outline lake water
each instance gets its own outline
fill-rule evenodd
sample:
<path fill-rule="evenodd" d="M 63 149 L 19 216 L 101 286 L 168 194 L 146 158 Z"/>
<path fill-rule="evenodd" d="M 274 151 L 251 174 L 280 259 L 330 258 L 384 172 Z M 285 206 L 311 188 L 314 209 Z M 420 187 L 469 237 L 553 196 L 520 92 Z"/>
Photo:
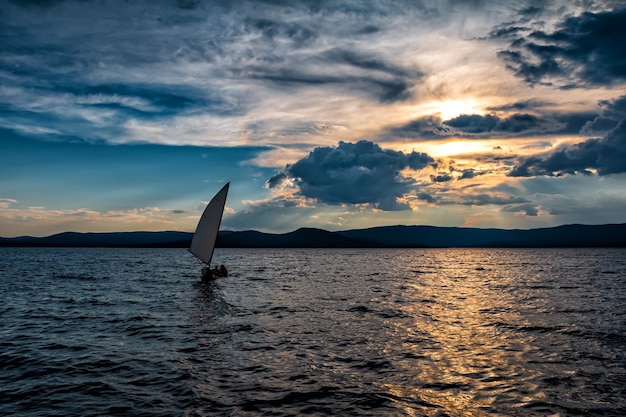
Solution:
<path fill-rule="evenodd" d="M 94 249 L 0 248 L 0 416 L 80 415 L 171 416 L 617 416 L 626 416 L 626 249 L 550 249 L 272 250 L 218 249 L 215 259 L 230 266 L 231 276 L 209 284 L 199 283 L 199 263 L 184 249 Z"/>

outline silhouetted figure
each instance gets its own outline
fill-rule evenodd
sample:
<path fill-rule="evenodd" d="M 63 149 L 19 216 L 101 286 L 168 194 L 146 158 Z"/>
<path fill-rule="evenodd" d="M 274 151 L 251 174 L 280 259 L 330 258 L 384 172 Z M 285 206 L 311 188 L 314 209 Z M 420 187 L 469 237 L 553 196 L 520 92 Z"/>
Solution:
<path fill-rule="evenodd" d="M 228 274 L 228 270 L 222 263 L 218 269 L 217 267 L 211 270 L 212 273 L 217 277 L 226 277 Z"/>
<path fill-rule="evenodd" d="M 221 277 L 225 277 L 228 276 L 228 271 L 226 267 L 222 264 L 218 269 L 218 267 L 212 268 L 207 267 L 202 269 L 203 279 L 204 281 L 208 281 L 216 279 Z"/>

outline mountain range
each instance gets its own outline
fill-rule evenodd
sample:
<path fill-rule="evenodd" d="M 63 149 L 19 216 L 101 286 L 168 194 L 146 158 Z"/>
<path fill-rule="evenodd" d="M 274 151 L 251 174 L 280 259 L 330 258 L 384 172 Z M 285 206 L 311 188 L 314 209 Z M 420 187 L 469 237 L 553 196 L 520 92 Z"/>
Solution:
<path fill-rule="evenodd" d="M 386 226 L 333 232 L 315 228 L 301 228 L 291 232 L 282 234 L 274 234 L 255 231 L 220 231 L 217 246 L 231 248 L 410 248 L 477 247 L 626 247 L 626 224 L 606 224 L 604 225 L 567 225 L 555 227 L 524 230 L 520 229 L 489 229 L 454 227 L 418 226 Z M 30 237 L 0 238 L 0 246 L 24 247 L 189 247 L 193 234 L 187 232 L 166 231 L 162 232 L 134 232 L 86 233 L 66 232 L 45 237 Z"/>

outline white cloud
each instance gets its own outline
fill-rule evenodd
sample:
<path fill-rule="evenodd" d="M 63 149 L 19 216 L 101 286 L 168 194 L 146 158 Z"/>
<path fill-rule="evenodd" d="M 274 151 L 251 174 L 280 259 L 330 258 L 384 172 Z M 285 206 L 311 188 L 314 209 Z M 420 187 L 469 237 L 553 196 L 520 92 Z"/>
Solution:
<path fill-rule="evenodd" d="M 0 201 L 0 230 L 2 230 L 2 237 L 11 237 L 21 235 L 27 235 L 44 236 L 65 231 L 88 232 L 133 231 L 189 230 L 196 225 L 197 217 L 187 219 L 184 213 L 175 213 L 155 207 L 148 207 L 125 210 L 100 211 L 87 208 L 67 209 L 48 209 L 44 207 L 19 207 L 16 200 L 4 199 Z"/>

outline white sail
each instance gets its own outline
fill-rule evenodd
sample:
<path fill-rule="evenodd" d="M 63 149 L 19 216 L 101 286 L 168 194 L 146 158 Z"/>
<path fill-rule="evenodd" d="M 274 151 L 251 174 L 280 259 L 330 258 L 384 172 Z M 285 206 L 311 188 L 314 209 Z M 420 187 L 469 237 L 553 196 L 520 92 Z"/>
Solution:
<path fill-rule="evenodd" d="M 218 234 L 229 187 L 228 182 L 215 196 L 206 207 L 199 221 L 191 243 L 190 250 L 193 254 L 206 264 L 210 265 L 215 246 L 216 241 Z"/>

